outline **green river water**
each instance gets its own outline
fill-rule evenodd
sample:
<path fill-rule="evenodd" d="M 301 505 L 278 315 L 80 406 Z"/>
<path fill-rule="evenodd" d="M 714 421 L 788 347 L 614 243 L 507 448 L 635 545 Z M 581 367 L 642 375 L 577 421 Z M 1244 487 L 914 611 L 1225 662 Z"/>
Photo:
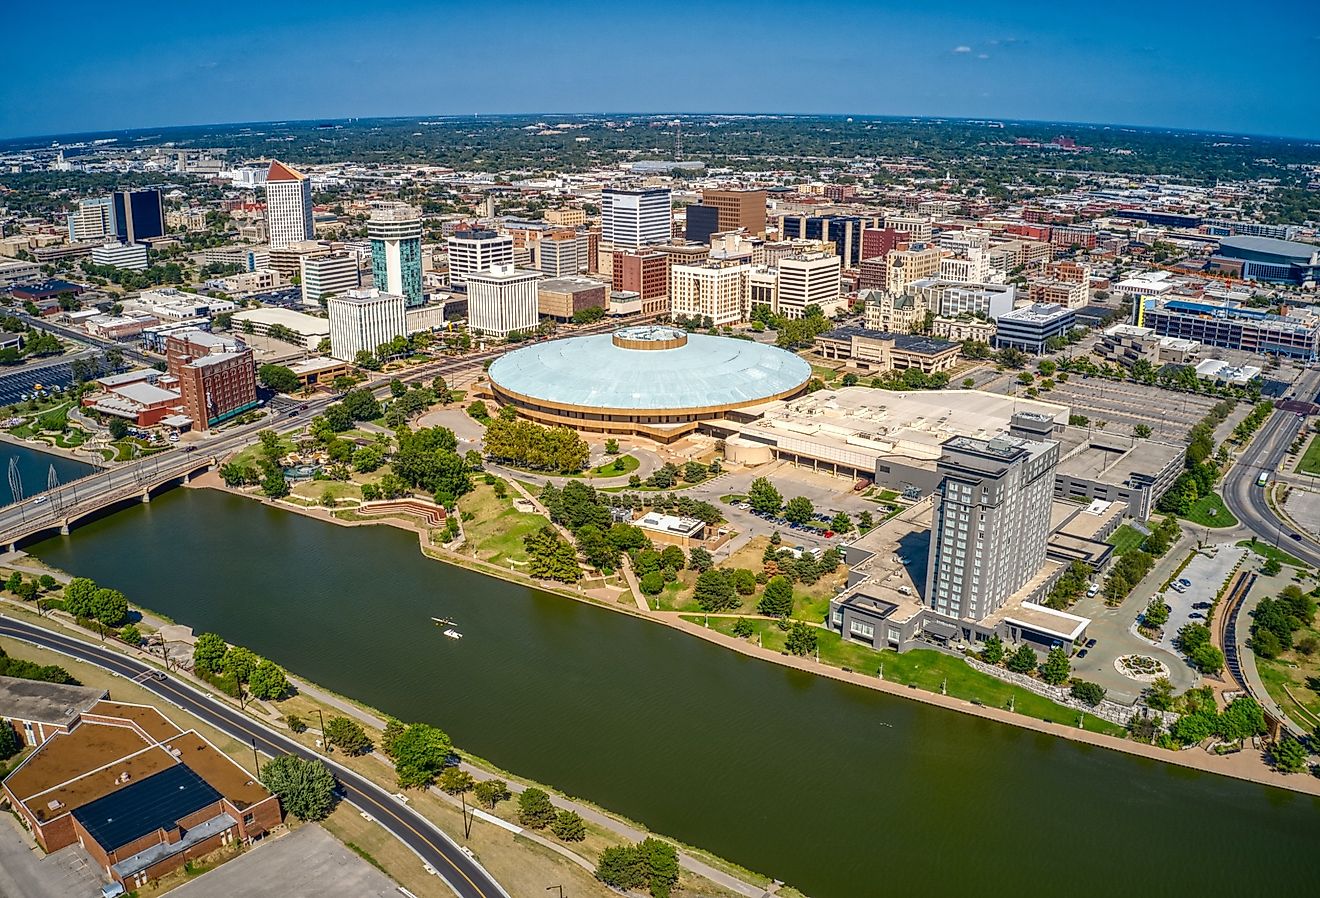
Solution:
<path fill-rule="evenodd" d="M 215 491 L 179 489 L 30 547 L 33 554 L 54 565 L 122 589 L 134 602 L 272 657 L 297 674 L 406 720 L 427 720 L 447 730 L 458 745 L 513 771 L 598 803 L 669 835 L 791 883 L 815 898 L 882 895 L 1255 895 L 1320 895 L 1320 801 L 1075 743 L 759 662 L 655 624 L 424 559 L 413 534 L 386 527 L 341 528 Z M 466 638 L 447 640 L 430 621 L 432 615 L 454 618 Z"/>

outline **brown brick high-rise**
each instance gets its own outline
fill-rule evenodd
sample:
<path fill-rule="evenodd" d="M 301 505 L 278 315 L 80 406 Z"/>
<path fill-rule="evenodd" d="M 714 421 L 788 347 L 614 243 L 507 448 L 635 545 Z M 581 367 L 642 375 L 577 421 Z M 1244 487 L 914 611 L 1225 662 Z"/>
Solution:
<path fill-rule="evenodd" d="M 257 405 L 255 368 L 253 352 L 237 341 L 200 331 L 188 331 L 168 337 L 166 347 L 168 372 L 177 379 L 185 411 L 198 430 L 208 429 Z"/>

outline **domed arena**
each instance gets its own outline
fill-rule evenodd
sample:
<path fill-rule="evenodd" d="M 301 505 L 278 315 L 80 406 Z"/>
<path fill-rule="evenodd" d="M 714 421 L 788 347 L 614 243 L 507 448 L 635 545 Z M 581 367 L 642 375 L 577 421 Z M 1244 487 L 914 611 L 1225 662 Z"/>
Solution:
<path fill-rule="evenodd" d="M 566 425 L 582 431 L 644 436 L 664 443 L 694 431 L 701 421 L 720 418 L 730 411 L 803 393 L 812 373 L 809 364 L 794 354 L 770 345 L 740 339 L 687 333 L 681 329 L 658 325 L 623 328 L 612 333 L 551 341 L 515 350 L 494 361 L 488 372 L 492 393 L 499 402 L 515 407 L 522 415 L 545 424 Z"/>

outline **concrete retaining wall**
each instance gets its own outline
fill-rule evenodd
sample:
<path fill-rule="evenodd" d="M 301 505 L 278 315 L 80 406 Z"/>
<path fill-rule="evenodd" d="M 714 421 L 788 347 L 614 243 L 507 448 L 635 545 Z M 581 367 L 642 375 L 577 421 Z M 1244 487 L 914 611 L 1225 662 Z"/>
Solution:
<path fill-rule="evenodd" d="M 1124 727 L 1134 715 L 1154 717 L 1167 729 L 1180 717 L 1175 712 L 1162 712 L 1151 709 L 1139 702 L 1131 706 L 1105 699 L 1094 707 L 1072 698 L 1068 688 L 1050 685 L 1040 680 L 983 662 L 978 659 L 964 656 L 964 660 L 975 669 L 1038 694 L 1064 706 L 1080 711 Z"/>

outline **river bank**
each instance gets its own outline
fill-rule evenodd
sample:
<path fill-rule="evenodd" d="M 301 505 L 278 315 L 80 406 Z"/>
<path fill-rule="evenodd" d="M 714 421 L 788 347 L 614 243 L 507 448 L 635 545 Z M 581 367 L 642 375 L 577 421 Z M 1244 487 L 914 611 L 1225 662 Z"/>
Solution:
<path fill-rule="evenodd" d="M 1128 739 L 1090 731 L 915 688 L 873 676 L 820 663 L 810 658 L 788 655 L 684 620 L 680 612 L 644 611 L 632 603 L 606 602 L 549 581 L 539 581 L 473 558 L 429 545 L 427 530 L 405 518 L 387 517 L 369 521 L 346 521 L 334 516 L 329 510 L 264 499 L 252 493 L 227 487 L 213 471 L 187 484 L 193 488 L 214 489 L 345 527 L 383 524 L 416 533 L 423 556 L 513 583 L 651 621 L 758 660 L 976 717 L 1176 766 L 1320 797 L 1320 778 L 1302 774 L 1284 775 L 1269 767 L 1262 752 L 1248 748 L 1231 755 L 1214 755 L 1195 746 L 1176 752 Z"/>

